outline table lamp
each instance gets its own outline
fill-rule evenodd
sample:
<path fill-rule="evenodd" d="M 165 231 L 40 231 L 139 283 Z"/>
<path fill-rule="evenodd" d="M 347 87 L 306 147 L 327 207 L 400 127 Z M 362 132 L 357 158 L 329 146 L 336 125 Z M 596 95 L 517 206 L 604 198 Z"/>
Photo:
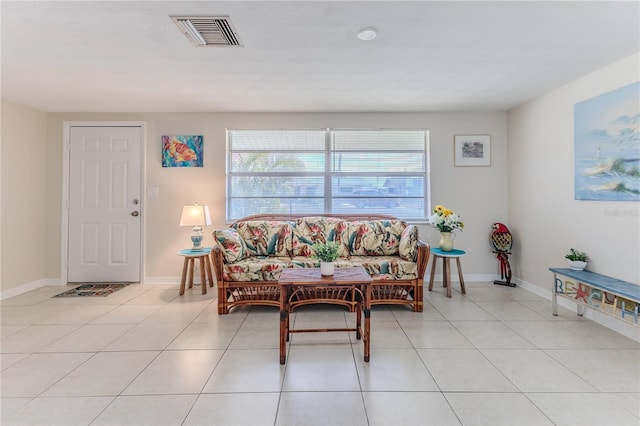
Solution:
<path fill-rule="evenodd" d="M 203 234 L 203 226 L 211 225 L 211 220 L 208 206 L 200 206 L 196 201 L 195 205 L 187 205 L 183 207 L 183 209 L 180 221 L 180 226 L 193 226 L 192 231 L 191 240 L 193 243 L 192 251 L 199 251 L 203 250 L 202 244 Z"/>

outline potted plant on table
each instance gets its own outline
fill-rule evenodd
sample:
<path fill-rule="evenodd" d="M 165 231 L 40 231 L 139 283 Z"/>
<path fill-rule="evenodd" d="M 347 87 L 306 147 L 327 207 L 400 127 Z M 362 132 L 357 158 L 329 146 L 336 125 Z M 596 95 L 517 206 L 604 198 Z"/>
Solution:
<path fill-rule="evenodd" d="M 317 243 L 312 246 L 313 252 L 312 257 L 320 261 L 320 267 L 321 275 L 326 276 L 334 275 L 335 261 L 339 256 L 339 246 L 335 241 L 330 241 L 325 243 Z"/>
<path fill-rule="evenodd" d="M 579 251 L 573 248 L 571 248 L 569 253 L 565 255 L 565 258 L 568 259 L 568 264 L 570 269 L 577 270 L 584 270 L 590 257 L 585 252 Z"/>

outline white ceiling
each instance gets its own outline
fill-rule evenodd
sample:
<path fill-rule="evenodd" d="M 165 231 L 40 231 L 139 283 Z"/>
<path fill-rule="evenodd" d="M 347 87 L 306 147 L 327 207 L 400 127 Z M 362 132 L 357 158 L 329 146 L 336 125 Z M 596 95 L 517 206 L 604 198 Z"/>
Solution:
<path fill-rule="evenodd" d="M 48 112 L 203 112 L 232 111 L 324 111 L 328 112 L 449 111 L 505 110 L 613 62 L 640 51 L 640 1 L 585 2 L 581 1 L 407 1 L 146 1 L 1 1 L 1 92 L 4 99 Z M 239 48 L 194 47 L 176 28 L 169 15 L 210 15 L 229 15 L 245 47 Z M 378 29 L 378 37 L 367 43 L 356 38 L 357 31 L 369 25 Z"/>

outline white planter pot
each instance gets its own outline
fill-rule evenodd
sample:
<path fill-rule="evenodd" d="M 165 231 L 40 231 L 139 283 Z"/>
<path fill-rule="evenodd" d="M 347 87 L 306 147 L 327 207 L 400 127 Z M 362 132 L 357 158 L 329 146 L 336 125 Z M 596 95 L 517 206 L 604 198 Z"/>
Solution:
<path fill-rule="evenodd" d="M 335 266 L 334 262 L 320 262 L 320 269 L 321 275 L 326 276 L 330 276 L 334 275 L 334 272 Z"/>
<path fill-rule="evenodd" d="M 587 264 L 587 262 L 581 261 L 577 261 L 567 260 L 569 268 L 575 270 L 584 270 Z"/>

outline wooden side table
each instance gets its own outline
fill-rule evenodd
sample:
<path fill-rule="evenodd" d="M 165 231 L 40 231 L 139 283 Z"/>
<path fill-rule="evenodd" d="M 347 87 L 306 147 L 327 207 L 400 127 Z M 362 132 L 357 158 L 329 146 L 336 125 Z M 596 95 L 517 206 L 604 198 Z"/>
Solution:
<path fill-rule="evenodd" d="M 442 258 L 443 264 L 443 287 L 447 287 L 447 297 L 451 298 L 451 275 L 450 258 L 456 258 L 459 281 L 462 295 L 466 293 L 460 260 L 460 257 L 467 253 L 463 250 L 459 250 L 455 249 L 450 251 L 444 251 L 439 248 L 432 248 L 431 253 L 433 259 L 428 290 L 432 291 L 435 273 L 436 265 L 438 258 Z"/>
<path fill-rule="evenodd" d="M 189 281 L 189 288 L 193 288 L 194 264 L 197 258 L 200 262 L 200 274 L 201 278 L 202 294 L 207 294 L 207 278 L 209 281 L 209 286 L 214 287 L 210 259 L 211 248 L 203 248 L 205 249 L 195 251 L 190 249 L 181 250 L 178 254 L 184 257 L 184 261 L 180 287 L 179 294 L 184 295 L 187 277 Z"/>

